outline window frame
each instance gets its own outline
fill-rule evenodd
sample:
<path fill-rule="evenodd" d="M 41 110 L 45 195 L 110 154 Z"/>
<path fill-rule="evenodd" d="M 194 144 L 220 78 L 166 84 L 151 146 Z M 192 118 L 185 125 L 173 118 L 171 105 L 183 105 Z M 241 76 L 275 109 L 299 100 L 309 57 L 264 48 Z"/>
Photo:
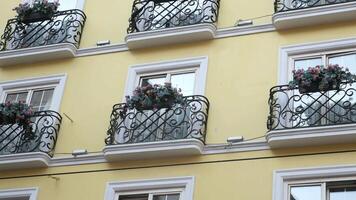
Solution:
<path fill-rule="evenodd" d="M 8 93 L 14 91 L 24 91 L 29 88 L 46 88 L 50 87 L 54 88 L 51 105 L 49 109 L 54 111 L 59 112 L 60 106 L 64 91 L 66 79 L 67 79 L 67 75 L 65 74 L 61 74 L 63 75 L 58 75 L 43 77 L 30 78 L 22 79 L 11 81 L 0 82 L 0 102 L 3 103 Z"/>
<path fill-rule="evenodd" d="M 39 189 L 37 188 L 22 188 L 20 189 L 12 189 L 0 190 L 0 200 L 7 200 L 12 198 L 27 197 L 30 199 L 28 200 L 37 200 L 38 193 Z"/>
<path fill-rule="evenodd" d="M 356 165 L 341 165 L 337 166 L 316 167 L 312 168 L 301 168 L 293 169 L 275 170 L 273 173 L 273 195 L 272 200 L 289 200 L 290 185 L 300 185 L 300 186 L 309 184 L 310 185 L 315 185 L 319 183 L 328 182 L 336 182 L 356 180 Z M 326 190 L 325 193 L 326 196 Z"/>
<path fill-rule="evenodd" d="M 135 88 L 139 85 L 141 77 L 157 74 L 163 74 L 169 72 L 195 72 L 195 83 L 193 95 L 204 95 L 207 75 L 208 59 L 207 55 L 202 57 L 188 58 L 186 59 L 174 60 L 144 64 L 134 65 L 129 68 L 126 83 L 125 90 L 123 98 L 123 102 L 126 102 L 126 96 L 131 96 Z"/>
<path fill-rule="evenodd" d="M 193 200 L 193 196 L 195 177 L 176 177 L 174 178 L 155 179 L 139 180 L 129 181 L 113 182 L 109 182 L 106 187 L 105 200 L 118 200 L 120 195 L 132 195 L 147 194 L 152 197 L 155 194 L 175 194 L 180 192 L 180 200 Z"/>

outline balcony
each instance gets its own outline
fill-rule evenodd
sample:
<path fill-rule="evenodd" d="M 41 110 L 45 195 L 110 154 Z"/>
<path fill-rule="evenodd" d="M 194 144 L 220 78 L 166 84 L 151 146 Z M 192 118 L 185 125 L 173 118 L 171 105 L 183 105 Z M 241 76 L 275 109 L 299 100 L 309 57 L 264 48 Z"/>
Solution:
<path fill-rule="evenodd" d="M 135 0 L 133 4 L 131 17 L 129 20 L 129 26 L 127 30 L 128 36 L 125 38 L 130 49 L 139 48 L 155 45 L 172 44 L 178 42 L 190 42 L 200 40 L 212 39 L 214 37 L 216 29 L 214 23 L 216 23 L 218 18 L 219 4 L 220 0 Z"/>
<path fill-rule="evenodd" d="M 300 94 L 298 88 L 294 89 L 290 89 L 287 84 L 273 87 L 270 91 L 269 106 L 269 115 L 267 123 L 267 127 L 269 131 L 267 135 L 267 140 L 272 147 L 285 147 L 340 143 L 347 143 L 356 139 L 356 82 L 341 83 L 340 89 L 327 92 L 320 92 Z"/>
<path fill-rule="evenodd" d="M 273 21 L 277 29 L 283 29 L 306 26 L 311 25 L 324 24 L 328 24 L 341 21 L 346 21 L 356 19 L 355 9 L 356 1 L 354 0 L 275 0 L 274 5 L 275 14 L 273 16 Z"/>
<path fill-rule="evenodd" d="M 8 20 L 4 33 L 1 37 L 0 44 L 0 66 L 30 62 L 46 59 L 51 59 L 73 57 L 76 49 L 79 48 L 81 37 L 86 19 L 85 14 L 80 10 L 76 10 L 57 11 L 50 20 L 38 21 L 40 22 L 25 23 L 19 22 L 16 18 Z"/>
<path fill-rule="evenodd" d="M 111 116 L 110 127 L 108 131 L 108 136 L 105 142 L 108 145 L 104 152 L 105 157 L 109 160 L 136 159 L 140 157 L 145 158 L 160 156 L 189 155 L 201 154 L 202 148 L 205 143 L 209 106 L 209 102 L 207 98 L 203 96 L 188 96 L 184 98 L 184 103 L 180 105 L 175 105 L 169 109 L 167 108 L 155 110 L 149 110 L 139 111 L 135 109 L 131 109 L 127 108 L 125 103 L 114 105 Z"/>
<path fill-rule="evenodd" d="M 52 157 L 58 134 L 62 118 L 57 112 L 51 111 L 41 111 L 35 113 L 31 119 L 30 126 L 25 128 L 23 125 L 15 124 L 6 124 L 0 125 L 0 155 L 7 155 L 23 153 L 40 152 L 47 154 Z M 30 133 L 28 132 L 30 127 Z"/>

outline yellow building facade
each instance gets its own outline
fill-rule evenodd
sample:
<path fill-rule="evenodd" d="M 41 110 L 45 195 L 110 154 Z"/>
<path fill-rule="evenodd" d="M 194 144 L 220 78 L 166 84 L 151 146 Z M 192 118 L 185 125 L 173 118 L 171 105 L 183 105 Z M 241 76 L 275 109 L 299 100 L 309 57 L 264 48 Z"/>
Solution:
<path fill-rule="evenodd" d="M 93 0 L 60 0 L 58 10 L 46 16 L 35 16 L 16 17 L 14 9 L 20 2 L 16 0 L 0 0 L 0 26 L 3 30 L 0 45 L 0 101 L 4 104 L 22 101 L 32 106 L 33 113 L 27 125 L 0 119 L 0 200 L 84 199 L 89 200 L 214 200 L 218 199 L 303 200 L 350 200 L 356 198 L 356 143 L 355 86 L 352 81 L 342 82 L 339 88 L 326 91 L 303 92 L 288 86 L 293 71 L 319 65 L 325 66 L 339 64 L 356 74 L 356 1 L 322 0 L 309 1 L 295 0 L 258 0 L 253 2 L 233 0 L 120 0 L 97 1 Z M 132 96 L 136 87 L 166 83 L 182 89 L 183 97 L 182 102 L 158 109 L 153 107 L 141 109 L 128 106 L 125 96 Z"/>

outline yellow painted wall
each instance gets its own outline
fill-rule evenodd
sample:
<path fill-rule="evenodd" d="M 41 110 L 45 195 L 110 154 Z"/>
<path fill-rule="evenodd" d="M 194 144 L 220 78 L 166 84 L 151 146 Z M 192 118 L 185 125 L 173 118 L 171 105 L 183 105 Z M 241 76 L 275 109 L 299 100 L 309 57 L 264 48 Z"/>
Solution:
<path fill-rule="evenodd" d="M 272 32 L 225 38 L 208 41 L 99 55 L 14 66 L 0 67 L 0 81 L 12 80 L 58 74 L 68 74 L 60 111 L 61 114 L 65 113 L 73 119 L 74 124 L 64 117 L 57 143 L 56 153 L 67 153 L 75 149 L 84 148 L 90 151 L 99 151 L 103 149 L 112 106 L 116 103 L 120 103 L 123 98 L 125 83 L 129 66 L 146 63 L 201 56 L 209 56 L 206 92 L 211 104 L 210 109 L 207 136 L 207 144 L 225 143 L 228 136 L 243 135 L 246 139 L 264 135 L 266 131 L 269 89 L 277 83 L 279 47 L 289 45 L 353 37 L 356 37 L 356 25 L 353 21 L 329 25 L 323 25 L 276 32 Z M 0 189 L 40 186 L 40 200 L 73 199 L 103 199 L 105 186 L 108 181 L 115 181 L 164 177 L 189 176 L 194 175 L 196 179 L 195 200 L 239 199 L 246 200 L 255 199 L 264 200 L 271 199 L 273 170 L 279 169 L 326 165 L 355 164 L 355 153 L 334 154 L 235 162 L 224 162 L 213 164 L 190 165 L 158 168 L 123 170 L 71 175 L 59 175 L 60 181 L 44 176 L 35 178 L 1 179 L 5 176 L 29 175 L 100 169 L 109 169 L 151 165 L 247 158 L 319 151 L 354 149 L 354 144 L 304 149 L 285 149 L 273 151 L 263 151 L 216 155 L 190 158 L 183 158 L 160 161 L 146 160 L 109 164 L 87 165 L 4 172 L 0 172 Z M 114 43 L 122 43 L 126 35 L 132 0 L 107 0 L 103 1 L 86 0 L 85 11 L 88 18 L 82 38 L 82 48 L 95 46 L 96 41 L 109 39 Z M 232 26 L 238 18 L 246 19 L 271 14 L 273 10 L 273 1 L 260 0 L 254 1 L 221 0 L 221 6 L 218 27 L 222 28 Z M 15 14 L 10 10 L 19 2 L 14 0 L 0 0 L 0 29 L 5 26 L 7 20 Z M 258 24 L 270 23 L 270 16 L 257 20 Z"/>

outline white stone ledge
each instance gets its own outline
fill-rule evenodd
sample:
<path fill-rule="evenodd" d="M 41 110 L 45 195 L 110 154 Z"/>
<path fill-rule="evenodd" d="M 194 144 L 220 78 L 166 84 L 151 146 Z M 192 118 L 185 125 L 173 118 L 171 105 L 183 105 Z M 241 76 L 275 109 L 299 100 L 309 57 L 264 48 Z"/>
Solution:
<path fill-rule="evenodd" d="M 73 44 L 65 43 L 50 45 L 35 47 L 27 48 L 12 50 L 8 50 L 0 52 L 0 66 L 5 66 L 22 64 L 58 59 L 71 58 L 75 57 L 77 49 Z"/>
<path fill-rule="evenodd" d="M 301 147 L 312 146 L 316 145 L 337 144 L 342 144 L 351 143 L 356 141 L 356 124 L 349 124 L 345 125 L 326 126 L 305 128 L 301 128 L 271 131 L 267 133 L 266 138 L 269 145 L 273 148 Z"/>
<path fill-rule="evenodd" d="M 131 33 L 126 36 L 126 42 L 129 49 L 137 49 L 141 48 L 159 46 L 171 44 L 178 44 L 197 41 L 205 40 L 209 40 L 214 38 L 216 33 L 216 27 L 214 24 L 204 23 L 200 24 L 185 26 L 170 28 L 161 29 L 150 31 L 146 31 L 134 33 Z"/>
<path fill-rule="evenodd" d="M 180 140 L 176 140 L 159 142 L 153 142 L 133 144 L 121 145 L 114 145 L 105 147 L 103 151 L 104 152 L 104 156 L 108 162 L 123 160 L 137 160 L 144 159 L 161 158 L 182 156 L 201 155 L 203 151 L 204 145 L 201 141 L 194 139 L 184 139 Z"/>
<path fill-rule="evenodd" d="M 0 158 L 0 170 L 13 170 L 17 169 L 36 168 L 41 168 L 48 167 L 49 164 L 51 159 L 47 154 L 40 152 L 35 152 L 33 153 L 12 154 L 10 155 L 1 155 Z"/>
<path fill-rule="evenodd" d="M 356 19 L 356 2 L 350 2 L 346 3 L 342 3 L 330 5 L 327 5 L 310 8 L 280 12 L 273 15 L 272 20 L 276 28 L 280 30 L 283 29 L 293 28 L 321 24 L 330 24 L 331 27 L 333 23 L 343 21 L 353 20 Z"/>

